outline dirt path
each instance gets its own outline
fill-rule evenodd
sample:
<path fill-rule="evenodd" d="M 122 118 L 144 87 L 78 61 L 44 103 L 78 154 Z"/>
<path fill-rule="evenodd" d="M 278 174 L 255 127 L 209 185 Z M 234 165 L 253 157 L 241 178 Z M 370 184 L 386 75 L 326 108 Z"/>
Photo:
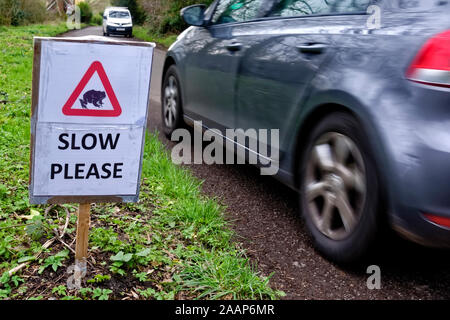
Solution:
<path fill-rule="evenodd" d="M 227 212 L 238 239 L 247 250 L 252 261 L 258 263 L 258 268 L 265 276 L 274 273 L 271 282 L 273 286 L 286 292 L 286 299 L 450 299 L 450 255 L 448 251 L 432 250 L 414 245 L 394 237 L 383 253 L 373 258 L 370 264 L 375 264 L 381 267 L 381 290 L 369 290 L 366 285 L 366 267 L 353 271 L 343 270 L 326 261 L 312 248 L 303 224 L 299 216 L 296 193 L 271 178 L 261 176 L 256 168 L 246 165 L 236 166 L 196 165 L 190 167 L 194 175 L 204 181 L 203 189 L 206 194 L 216 197 L 229 208 Z M 157 49 L 155 53 L 151 91 L 149 130 L 160 129 L 161 116 L 159 103 L 162 67 L 164 60 L 164 51 Z M 91 27 L 81 30 L 68 33 L 69 36 L 90 35 L 101 35 L 101 27 Z M 172 143 L 160 135 L 163 142 L 170 147 Z"/>

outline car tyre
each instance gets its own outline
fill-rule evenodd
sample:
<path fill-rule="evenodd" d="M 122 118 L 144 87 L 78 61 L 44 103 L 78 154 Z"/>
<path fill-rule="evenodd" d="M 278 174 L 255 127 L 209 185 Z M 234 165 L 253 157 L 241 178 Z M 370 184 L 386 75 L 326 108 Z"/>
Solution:
<path fill-rule="evenodd" d="M 170 66 L 165 74 L 163 83 L 162 87 L 161 98 L 161 103 L 162 125 L 164 134 L 170 139 L 172 134 L 175 129 L 182 127 L 183 123 L 182 103 L 182 99 L 180 82 L 180 78 L 176 67 L 174 65 Z"/>
<path fill-rule="evenodd" d="M 307 228 L 317 249 L 328 258 L 340 264 L 352 264 L 362 260 L 375 242 L 380 227 L 379 216 L 379 188 L 378 177 L 368 138 L 359 122 L 350 114 L 342 112 L 336 112 L 326 117 L 314 128 L 309 136 L 305 151 L 302 156 L 300 175 L 300 205 Z"/>

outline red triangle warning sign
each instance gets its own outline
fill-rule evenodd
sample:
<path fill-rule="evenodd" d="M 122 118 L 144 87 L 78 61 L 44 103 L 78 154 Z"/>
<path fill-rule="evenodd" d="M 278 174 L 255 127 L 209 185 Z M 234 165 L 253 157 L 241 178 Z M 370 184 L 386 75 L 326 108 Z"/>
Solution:
<path fill-rule="evenodd" d="M 109 117 L 117 117 L 121 115 L 122 110 L 110 82 L 102 65 L 99 61 L 95 61 L 91 65 L 65 104 L 62 110 L 64 115 L 69 116 Z M 105 92 L 101 91 L 90 90 L 84 93 L 82 97 L 80 96 L 93 76 L 97 72 Z M 103 101 L 106 97 L 107 96 L 113 108 L 107 110 L 103 109 Z"/>

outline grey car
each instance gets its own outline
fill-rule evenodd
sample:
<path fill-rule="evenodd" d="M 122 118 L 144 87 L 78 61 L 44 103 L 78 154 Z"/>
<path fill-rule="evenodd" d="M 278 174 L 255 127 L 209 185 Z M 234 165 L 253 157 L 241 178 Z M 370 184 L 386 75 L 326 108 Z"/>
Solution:
<path fill-rule="evenodd" d="M 450 0 L 400 0 L 394 1 L 345 0 L 218 0 L 209 6 L 195 5 L 182 10 L 182 16 L 190 26 L 169 50 L 165 61 L 162 92 L 162 120 L 165 133 L 169 136 L 177 127 L 200 120 L 205 128 L 279 129 L 280 144 L 279 171 L 276 178 L 298 191 L 301 211 L 316 248 L 327 257 L 339 263 L 350 263 L 362 258 L 380 238 L 386 228 L 390 227 L 409 239 L 428 246 L 450 247 Z"/>

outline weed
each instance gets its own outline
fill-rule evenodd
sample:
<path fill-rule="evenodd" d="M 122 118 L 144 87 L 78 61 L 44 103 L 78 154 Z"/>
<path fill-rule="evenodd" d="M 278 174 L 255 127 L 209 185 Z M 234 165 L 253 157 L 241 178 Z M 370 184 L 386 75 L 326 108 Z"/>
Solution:
<path fill-rule="evenodd" d="M 55 286 L 52 290 L 52 293 L 54 293 L 61 297 L 63 297 L 67 296 L 67 289 L 65 285 L 60 285 L 56 287 Z"/>
<path fill-rule="evenodd" d="M 109 275 L 103 275 L 99 274 L 101 275 L 95 275 L 94 278 L 87 280 L 87 283 L 95 284 L 94 283 L 98 284 L 102 283 L 111 279 L 111 276 Z"/>
<path fill-rule="evenodd" d="M 38 273 L 41 274 L 43 273 L 45 269 L 51 266 L 54 272 L 55 271 L 56 272 L 58 268 L 62 266 L 62 262 L 66 259 L 67 259 L 69 254 L 69 250 L 62 250 L 56 254 L 45 259 L 43 263 L 39 269 Z"/>
<path fill-rule="evenodd" d="M 102 300 L 108 300 L 109 298 L 109 296 L 112 292 L 113 291 L 109 289 L 105 289 L 95 288 L 92 292 L 92 297 L 93 299 Z"/>

